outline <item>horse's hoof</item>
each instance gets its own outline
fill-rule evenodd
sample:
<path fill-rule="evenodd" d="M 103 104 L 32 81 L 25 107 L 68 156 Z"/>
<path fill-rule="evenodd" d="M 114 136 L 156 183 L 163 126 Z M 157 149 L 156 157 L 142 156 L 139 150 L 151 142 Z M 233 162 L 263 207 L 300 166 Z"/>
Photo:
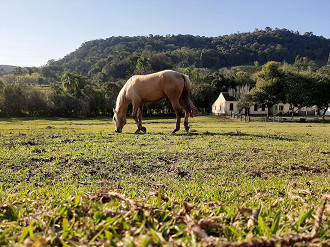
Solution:
<path fill-rule="evenodd" d="M 141 130 L 144 132 L 142 133 L 146 133 L 146 128 L 145 127 L 141 127 L 143 128 Z"/>
<path fill-rule="evenodd" d="M 189 132 L 190 128 L 189 126 L 185 126 L 186 133 L 187 132 Z"/>
<path fill-rule="evenodd" d="M 140 131 L 140 129 L 137 129 L 135 132 L 135 134 L 138 134 Z"/>

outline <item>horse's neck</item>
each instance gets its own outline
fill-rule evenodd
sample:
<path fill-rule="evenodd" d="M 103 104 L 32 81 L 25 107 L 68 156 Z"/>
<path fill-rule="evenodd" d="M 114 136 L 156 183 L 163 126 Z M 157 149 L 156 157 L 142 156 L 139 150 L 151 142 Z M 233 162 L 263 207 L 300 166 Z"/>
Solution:
<path fill-rule="evenodd" d="M 129 101 L 124 97 L 123 97 L 118 105 L 117 104 L 116 111 L 120 114 L 126 115 L 127 110 L 129 105 Z"/>

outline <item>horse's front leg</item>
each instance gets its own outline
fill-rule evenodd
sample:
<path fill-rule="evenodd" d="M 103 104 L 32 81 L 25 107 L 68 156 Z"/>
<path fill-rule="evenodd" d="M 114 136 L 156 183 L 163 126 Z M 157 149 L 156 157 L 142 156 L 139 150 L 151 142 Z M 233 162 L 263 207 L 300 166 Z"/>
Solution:
<path fill-rule="evenodd" d="M 139 112 L 139 105 L 135 103 L 133 105 L 133 118 L 136 124 L 138 129 L 134 132 L 137 133 L 141 130 L 141 129 L 139 121 L 138 110 Z"/>
<path fill-rule="evenodd" d="M 136 129 L 135 133 L 139 133 L 142 130 L 145 134 L 146 132 L 146 128 L 142 126 L 142 113 L 141 109 L 143 109 L 143 105 L 141 104 L 133 104 L 133 117 L 137 126 L 137 131 Z"/>

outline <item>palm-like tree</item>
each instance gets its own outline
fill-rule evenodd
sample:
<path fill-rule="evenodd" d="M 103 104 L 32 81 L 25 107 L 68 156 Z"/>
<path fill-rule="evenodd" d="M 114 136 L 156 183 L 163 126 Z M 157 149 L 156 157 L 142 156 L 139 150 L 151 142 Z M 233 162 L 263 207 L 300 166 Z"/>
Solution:
<path fill-rule="evenodd" d="M 65 72 L 61 78 L 61 80 L 63 84 L 64 89 L 70 93 L 74 94 L 79 94 L 81 89 L 83 89 L 86 83 L 87 79 L 87 77 L 77 74 L 79 73 L 73 72 L 67 72 L 69 71 Z"/>

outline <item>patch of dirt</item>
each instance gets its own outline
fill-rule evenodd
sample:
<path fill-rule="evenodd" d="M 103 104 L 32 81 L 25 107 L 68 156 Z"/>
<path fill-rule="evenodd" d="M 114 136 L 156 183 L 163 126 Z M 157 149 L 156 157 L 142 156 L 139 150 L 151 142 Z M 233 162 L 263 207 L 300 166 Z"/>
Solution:
<path fill-rule="evenodd" d="M 29 146 L 28 145 L 32 146 L 39 145 L 33 140 L 29 140 L 24 142 L 20 143 L 23 145 Z"/>
<path fill-rule="evenodd" d="M 290 165 L 289 170 L 294 171 L 310 172 L 314 174 L 323 173 L 329 172 L 327 168 L 319 167 L 309 166 L 301 164 L 295 164 L 295 163 Z"/>

